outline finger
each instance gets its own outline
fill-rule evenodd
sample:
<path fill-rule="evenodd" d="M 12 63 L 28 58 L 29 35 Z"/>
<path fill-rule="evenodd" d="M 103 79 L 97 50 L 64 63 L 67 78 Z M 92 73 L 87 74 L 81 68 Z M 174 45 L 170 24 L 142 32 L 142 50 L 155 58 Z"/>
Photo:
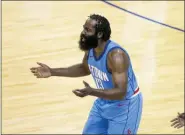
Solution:
<path fill-rule="evenodd" d="M 177 124 L 170 127 L 176 128 L 176 125 L 177 125 Z"/>
<path fill-rule="evenodd" d="M 178 123 L 179 124 L 177 124 L 173 127 L 176 128 L 182 125 Z"/>
<path fill-rule="evenodd" d="M 74 91 L 74 93 L 79 95 L 83 95 L 83 93 L 79 91 Z"/>
<path fill-rule="evenodd" d="M 82 95 L 84 93 L 82 93 L 78 90 L 73 90 L 73 94 L 74 93 L 78 95 Z"/>
<path fill-rule="evenodd" d="M 37 73 L 34 73 L 34 77 L 35 76 L 38 78 L 43 78 L 42 73 L 41 75 L 38 71 Z"/>
<path fill-rule="evenodd" d="M 83 82 L 85 86 L 85 87 L 89 87 L 89 84 L 87 82 L 83 81 Z"/>
<path fill-rule="evenodd" d="M 37 63 L 37 64 L 43 67 L 47 66 L 46 65 L 42 63 L 38 62 Z"/>
<path fill-rule="evenodd" d="M 76 95 L 79 97 L 84 97 L 84 95 Z"/>
<path fill-rule="evenodd" d="M 172 124 L 170 125 L 173 126 L 179 123 L 177 120 L 176 122 L 175 122 Z"/>
<path fill-rule="evenodd" d="M 79 97 L 84 97 L 84 94 L 76 92 L 74 92 L 75 95 Z"/>
<path fill-rule="evenodd" d="M 31 70 L 32 73 L 37 73 L 37 70 Z"/>
<path fill-rule="evenodd" d="M 37 78 L 41 78 L 43 77 L 37 76 Z"/>
<path fill-rule="evenodd" d="M 36 71 L 34 72 L 38 71 L 38 68 L 32 68 L 29 70 L 34 71 Z"/>
<path fill-rule="evenodd" d="M 86 95 L 90 94 L 88 93 L 90 92 L 85 89 L 82 89 L 78 91 L 80 91 L 80 92 Z"/>
<path fill-rule="evenodd" d="M 176 128 L 181 128 L 183 125 L 179 123 L 179 124 L 176 125 Z"/>
<path fill-rule="evenodd" d="M 73 92 L 80 93 L 84 94 L 82 93 L 86 92 L 82 89 L 75 89 L 77 90 L 73 90 Z"/>
<path fill-rule="evenodd" d="M 38 73 L 34 73 L 34 76 L 39 76 L 39 74 Z"/>
<path fill-rule="evenodd" d="M 81 90 L 76 90 L 82 93 L 86 92 L 86 90 L 84 89 L 79 89 Z"/>
<path fill-rule="evenodd" d="M 30 70 L 34 70 L 38 67 L 33 67 L 31 68 L 30 69 Z"/>
<path fill-rule="evenodd" d="M 80 90 L 76 89 L 71 92 L 74 92 L 78 91 Z"/>
<path fill-rule="evenodd" d="M 80 97 L 84 97 L 85 95 L 86 94 L 76 91 L 76 94 Z"/>
<path fill-rule="evenodd" d="M 175 118 L 170 121 L 173 122 L 179 119 L 177 118 Z"/>
<path fill-rule="evenodd" d="M 179 128 L 183 127 L 183 125 L 180 125 L 176 128 L 180 129 Z"/>

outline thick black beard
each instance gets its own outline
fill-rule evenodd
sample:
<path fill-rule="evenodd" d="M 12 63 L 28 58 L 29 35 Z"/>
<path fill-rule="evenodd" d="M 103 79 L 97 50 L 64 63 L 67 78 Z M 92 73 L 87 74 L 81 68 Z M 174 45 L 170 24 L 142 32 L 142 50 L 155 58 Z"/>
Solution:
<path fill-rule="evenodd" d="M 96 35 L 88 36 L 81 35 L 80 38 L 79 42 L 79 46 L 80 50 L 84 51 L 88 51 L 93 48 L 96 48 L 98 45 L 98 39 Z M 85 39 L 85 41 L 82 41 L 82 37 L 86 38 Z"/>

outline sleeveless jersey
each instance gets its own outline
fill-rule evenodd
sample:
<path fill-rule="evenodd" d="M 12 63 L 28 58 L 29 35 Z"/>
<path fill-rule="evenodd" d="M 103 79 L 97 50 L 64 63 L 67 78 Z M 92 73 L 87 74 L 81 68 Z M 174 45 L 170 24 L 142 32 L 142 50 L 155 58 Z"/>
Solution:
<path fill-rule="evenodd" d="M 123 100 L 125 99 L 129 99 L 130 98 L 139 90 L 138 85 L 135 74 L 134 73 L 131 62 L 130 58 L 126 50 L 121 47 L 121 46 L 114 42 L 110 40 L 109 40 L 106 45 L 102 54 L 98 57 L 95 56 L 95 54 L 94 49 L 91 49 L 88 54 L 88 63 L 89 69 L 93 78 L 98 89 L 110 89 L 114 88 L 114 85 L 112 75 L 108 70 L 107 63 L 108 53 L 114 49 L 118 48 L 124 51 L 127 55 L 129 59 L 129 65 L 127 73 L 128 75 L 127 91 L 126 96 Z"/>

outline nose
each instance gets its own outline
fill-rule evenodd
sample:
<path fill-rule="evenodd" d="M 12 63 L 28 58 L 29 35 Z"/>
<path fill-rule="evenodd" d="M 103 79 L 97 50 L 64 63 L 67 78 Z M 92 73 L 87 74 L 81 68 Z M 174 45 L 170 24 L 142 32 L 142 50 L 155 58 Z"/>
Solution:
<path fill-rule="evenodd" d="M 84 35 L 86 35 L 86 33 L 85 28 L 81 33 Z"/>

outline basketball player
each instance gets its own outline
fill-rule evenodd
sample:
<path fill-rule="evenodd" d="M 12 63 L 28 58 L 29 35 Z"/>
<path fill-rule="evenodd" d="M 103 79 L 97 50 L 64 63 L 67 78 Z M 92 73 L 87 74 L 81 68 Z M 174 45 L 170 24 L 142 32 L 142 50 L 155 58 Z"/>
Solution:
<path fill-rule="evenodd" d="M 178 113 L 178 116 L 172 120 L 171 119 L 172 124 L 170 125 L 175 127 L 173 128 L 178 128 L 178 129 L 183 127 L 184 126 L 185 118 L 185 113 L 180 113 L 182 114 Z"/>
<path fill-rule="evenodd" d="M 88 83 L 84 81 L 84 88 L 80 89 L 73 90 L 74 94 L 79 97 L 93 96 L 97 97 L 93 105 L 86 123 L 83 130 L 83 134 L 136 134 L 141 120 L 143 101 L 142 95 L 139 89 L 135 74 L 133 70 L 130 58 L 126 50 L 114 41 L 110 40 L 111 30 L 109 22 L 106 18 L 100 15 L 94 14 L 90 15 L 83 26 L 83 30 L 80 35 L 79 46 L 80 50 L 84 51 L 84 57 L 82 63 L 71 66 L 67 68 L 51 68 L 45 64 L 39 63 L 40 67 L 31 68 L 32 73 L 38 78 L 46 78 L 52 76 L 75 77 L 79 77 L 86 76 L 91 74 L 96 84 L 97 88 L 92 88 Z"/>

